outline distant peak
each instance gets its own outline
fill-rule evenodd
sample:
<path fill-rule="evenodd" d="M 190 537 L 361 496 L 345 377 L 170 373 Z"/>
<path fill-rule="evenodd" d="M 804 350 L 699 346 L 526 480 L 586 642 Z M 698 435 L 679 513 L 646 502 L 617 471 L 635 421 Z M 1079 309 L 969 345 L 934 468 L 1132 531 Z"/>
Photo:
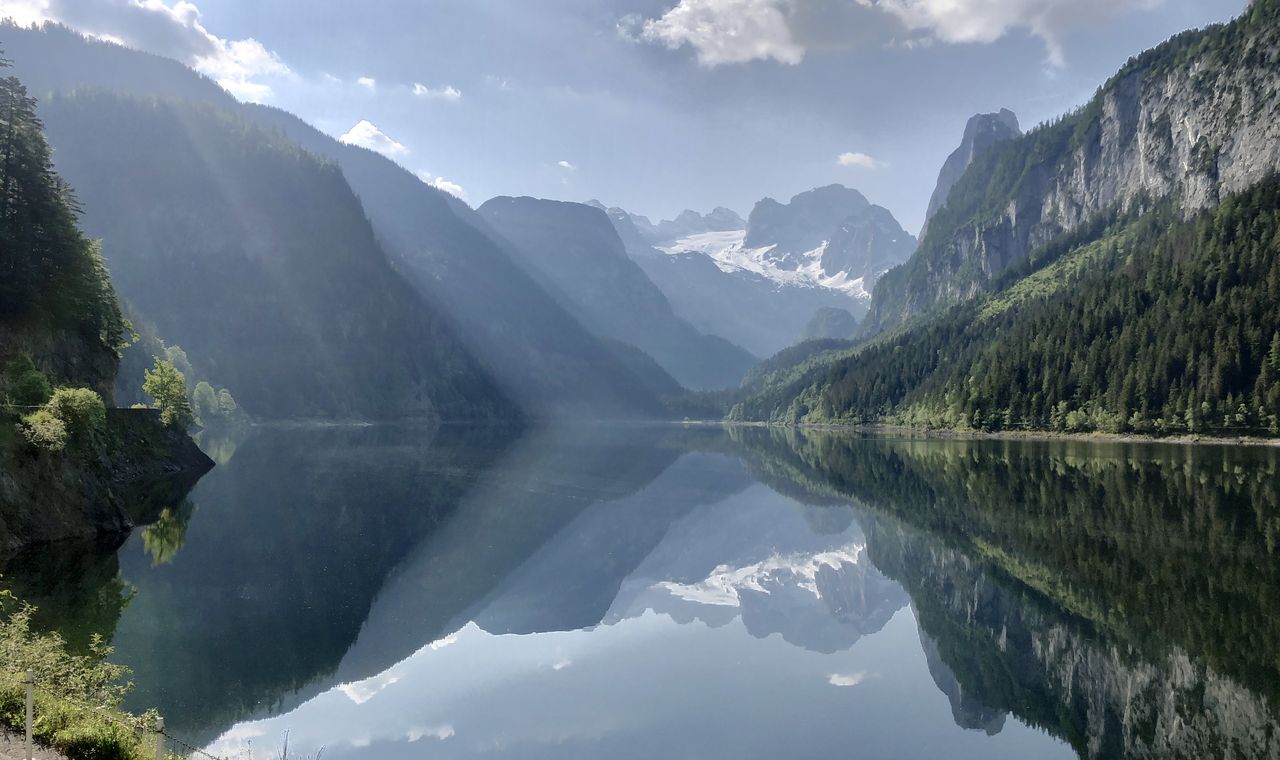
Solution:
<path fill-rule="evenodd" d="M 966 136 L 971 140 L 973 135 L 980 131 L 999 131 L 1017 135 L 1022 135 L 1018 118 L 1014 112 L 1006 108 L 1001 108 L 998 112 L 976 114 L 969 119 L 966 128 Z"/>

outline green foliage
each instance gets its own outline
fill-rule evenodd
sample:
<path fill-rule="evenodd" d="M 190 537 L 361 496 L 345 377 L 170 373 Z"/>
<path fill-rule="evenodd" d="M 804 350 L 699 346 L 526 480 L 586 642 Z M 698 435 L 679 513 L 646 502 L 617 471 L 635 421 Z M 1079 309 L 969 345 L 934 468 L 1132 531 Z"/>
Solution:
<path fill-rule="evenodd" d="M 63 422 L 70 437 L 84 446 L 91 446 L 99 442 L 106 428 L 106 410 L 102 398 L 93 390 L 81 388 L 59 388 L 53 394 L 45 408 Z"/>
<path fill-rule="evenodd" d="M 33 608 L 18 606 L 12 596 L 4 595 L 0 600 L 0 633 L 0 726 L 12 731 L 22 731 L 25 715 L 25 687 L 22 673 L 33 671 L 36 683 L 34 739 L 40 744 L 51 747 L 72 760 L 151 760 L 154 756 L 154 744 L 142 730 L 153 724 L 153 716 L 134 717 L 119 710 L 119 705 L 130 687 L 127 668 L 106 662 L 111 650 L 95 637 L 87 655 L 71 654 L 57 633 L 36 633 L 31 626 Z"/>
<path fill-rule="evenodd" d="M 228 389 L 224 388 L 218 391 L 217 399 L 219 412 L 224 416 L 229 417 L 236 414 L 239 410 L 239 406 Z"/>
<path fill-rule="evenodd" d="M 48 323 L 52 328 L 71 330 L 112 350 L 122 342 L 126 329 L 98 246 L 85 238 L 76 226 L 77 207 L 68 187 L 53 170 L 50 150 L 36 114 L 36 103 L 16 77 L 0 78 L 0 272 L 0 318 Z"/>
<path fill-rule="evenodd" d="M 186 530 L 194 510 L 190 502 L 184 502 L 178 509 L 163 509 L 156 522 L 145 528 L 143 532 L 143 543 L 146 553 L 151 557 L 153 566 L 167 564 L 171 562 L 185 542 Z"/>
<path fill-rule="evenodd" d="M 192 392 L 192 405 L 195 416 L 202 425 L 206 424 L 222 412 L 218 402 L 218 397 L 213 388 L 208 382 L 203 380 L 198 382 Z"/>
<path fill-rule="evenodd" d="M 23 417 L 21 427 L 25 438 L 33 446 L 39 449 L 54 452 L 63 450 L 69 442 L 74 443 L 80 451 L 85 452 L 99 444 L 106 429 L 106 409 L 101 397 L 92 390 L 80 388 L 60 388 L 55 390 L 44 407 Z"/>
<path fill-rule="evenodd" d="M 187 429 L 195 420 L 187 394 L 185 378 L 170 361 L 156 357 L 154 363 L 153 369 L 146 371 L 143 389 L 152 399 L 161 412 L 161 420 L 166 425 Z"/>
<path fill-rule="evenodd" d="M 33 447 L 52 452 L 62 451 L 65 447 L 69 436 L 67 428 L 63 420 L 45 407 L 22 418 L 21 430 L 24 437 Z"/>
<path fill-rule="evenodd" d="M 46 376 L 34 364 L 29 354 L 19 353 L 13 357 L 5 368 L 4 379 L 4 391 L 6 403 L 18 406 L 40 406 L 47 402 L 52 393 L 52 388 Z"/>
<path fill-rule="evenodd" d="M 1054 231 L 1040 211 L 1053 189 L 1088 180 L 1102 144 L 1105 105 L 1110 97 L 1122 103 L 1142 99 L 1145 93 L 1189 90 L 1193 107 L 1201 107 L 1229 129 L 1262 115 L 1269 82 L 1280 65 L 1280 23 L 1276 23 L 1277 0 L 1256 1 L 1236 21 L 1184 32 L 1132 59 L 1105 83 L 1085 106 L 980 153 L 948 194 L 946 204 L 933 216 L 916 252 L 907 263 L 887 273 L 876 284 L 872 309 L 864 332 L 901 324 L 907 316 L 936 312 L 975 293 L 990 292 L 1000 272 L 989 272 L 965 246 L 977 236 L 985 237 L 996 251 L 1019 259 L 1030 246 L 1027 238 L 1040 239 Z M 1229 133 L 1209 131 L 1193 144 L 1188 169 L 1216 182 L 1220 143 Z M 1144 140 L 1128 147 L 1132 150 L 1151 150 L 1153 140 L 1170 147 L 1176 131 L 1167 113 L 1142 126 Z M 1124 198 L 1124 206 L 1143 205 L 1144 197 Z"/>
<path fill-rule="evenodd" d="M 970 302 L 838 361 L 810 370 L 801 385 L 767 389 L 739 407 L 747 418 L 863 423 L 888 422 L 926 427 L 1166 433 L 1280 433 L 1280 310 L 1280 179 L 1271 179 L 1186 222 L 1169 206 L 1116 223 L 1096 241 L 1068 250 L 1046 251 L 1032 258 L 1040 267 L 983 302 Z"/>

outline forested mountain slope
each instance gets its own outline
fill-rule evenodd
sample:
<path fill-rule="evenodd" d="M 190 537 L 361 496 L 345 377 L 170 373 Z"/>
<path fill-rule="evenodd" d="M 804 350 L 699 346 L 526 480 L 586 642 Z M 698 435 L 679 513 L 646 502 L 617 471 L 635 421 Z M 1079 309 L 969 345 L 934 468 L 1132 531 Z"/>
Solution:
<path fill-rule="evenodd" d="M 285 111 L 237 102 L 212 81 L 171 60 L 86 38 L 57 25 L 34 30 L 5 26 L 4 33 L 17 64 L 39 92 L 67 91 L 82 87 L 100 87 L 141 96 L 163 95 L 210 103 L 277 132 L 308 151 L 336 162 L 360 201 L 387 256 L 422 294 L 443 310 L 468 347 L 500 383 L 502 390 L 532 413 L 543 415 L 569 411 L 628 416 L 662 413 L 662 398 L 680 393 L 679 385 L 638 350 L 594 337 L 511 260 L 510 255 L 478 228 L 485 226 L 474 211 L 377 153 L 338 142 Z"/>
<path fill-rule="evenodd" d="M 1008 285 L 990 296 L 953 307 L 940 317 L 808 367 L 765 388 L 734 409 L 735 418 L 813 422 L 895 422 L 919 426 L 1153 432 L 1280 433 L 1280 233 L 1280 179 L 1272 178 L 1184 222 L 1172 200 L 1149 212 L 1115 219 L 1101 234 L 1082 243 L 1068 239 L 1039 251 L 1026 277 L 1007 276 Z"/>
<path fill-rule="evenodd" d="M 78 228 L 77 203 L 68 184 L 52 169 L 51 152 L 35 114 L 36 103 L 16 77 L 0 78 L 0 558 L 29 545 L 64 539 L 118 537 L 136 522 L 154 519 L 148 497 L 177 500 L 211 464 L 180 428 L 164 425 L 155 411 L 108 409 L 119 360 L 117 351 L 130 337 L 98 247 Z"/>
<path fill-rule="evenodd" d="M 583 204 L 525 198 L 500 197 L 489 200 L 477 210 L 499 236 L 511 243 L 518 260 L 592 332 L 640 347 L 684 385 L 696 389 L 716 389 L 736 386 L 756 359 L 745 350 L 717 336 L 703 334 L 675 314 L 665 296 L 628 255 L 606 212 Z"/>
<path fill-rule="evenodd" d="M 242 403 L 258 417 L 390 417 L 409 415 L 472 419 L 512 416 L 514 410 L 465 349 L 441 314 L 430 307 L 389 264 L 342 172 L 281 138 L 215 106 L 184 101 L 136 98 L 98 90 L 52 96 L 40 109 L 57 150 L 58 168 L 79 187 L 88 232 L 105 240 L 105 253 L 119 290 L 165 339 L 183 346 L 212 380 L 234 388 Z"/>
<path fill-rule="evenodd" d="M 933 218 L 921 247 L 909 262 L 882 278 L 861 344 L 831 345 L 770 361 L 768 373 L 758 372 L 731 413 L 735 418 L 815 422 L 886 422 L 946 428 L 1138 431 L 1154 433 L 1279 433 L 1280 321 L 1280 182 L 1273 173 L 1280 164 L 1280 1 L 1259 0 L 1233 23 L 1183 35 L 1133 60 L 1083 110 L 1020 138 L 1005 140 L 976 158 Z"/>
<path fill-rule="evenodd" d="M 1146 200 L 1169 197 L 1187 214 L 1213 205 L 1225 194 L 1245 190 L 1280 167 L 1280 0 L 1256 0 L 1235 22 L 1184 33 L 1128 62 L 1083 108 L 1014 140 L 1006 140 L 977 158 L 950 191 L 945 205 L 932 217 L 918 250 L 906 264 L 889 272 L 877 285 L 862 334 L 871 335 L 987 291 L 1001 273 L 1062 233 L 1078 229 L 1101 215 L 1141 206 Z"/>

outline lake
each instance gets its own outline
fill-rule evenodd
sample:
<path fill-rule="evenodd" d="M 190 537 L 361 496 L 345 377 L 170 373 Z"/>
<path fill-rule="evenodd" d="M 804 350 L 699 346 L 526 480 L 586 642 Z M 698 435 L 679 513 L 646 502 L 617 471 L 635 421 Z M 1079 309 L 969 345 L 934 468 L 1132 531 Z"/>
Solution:
<path fill-rule="evenodd" d="M 82 646 L 98 633 L 135 673 L 130 708 L 158 707 L 174 734 L 221 757 L 274 757 L 287 735 L 292 757 L 357 758 L 980 758 L 1280 756 L 1280 451 L 1273 448 L 1104 443 L 928 440 L 757 428 L 586 425 L 521 432 L 446 427 L 266 428 L 202 444 L 219 463 L 188 496 L 119 548 L 68 546 L 25 558 L 4 571 L 18 592 L 40 607 L 38 622 Z"/>

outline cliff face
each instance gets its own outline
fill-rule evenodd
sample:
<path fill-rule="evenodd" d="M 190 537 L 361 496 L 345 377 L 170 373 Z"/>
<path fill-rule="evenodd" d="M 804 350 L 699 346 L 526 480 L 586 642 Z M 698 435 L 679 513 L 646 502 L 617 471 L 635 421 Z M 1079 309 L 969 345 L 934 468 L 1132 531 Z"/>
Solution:
<path fill-rule="evenodd" d="M 108 405 L 112 403 L 119 356 L 113 348 L 103 341 L 87 340 L 75 330 L 61 329 L 37 320 L 10 321 L 0 317 L 0 367 L 17 355 L 25 352 L 55 386 L 88 387 L 100 394 Z"/>
<path fill-rule="evenodd" d="M 70 448 L 59 452 L 37 451 L 16 438 L 0 442 L 0 561 L 30 546 L 71 539 L 90 539 L 119 543 L 135 525 L 153 522 L 165 507 L 176 507 L 188 491 L 214 464 L 183 431 L 160 424 L 157 410 L 109 409 L 104 443 L 89 453 Z"/>
<path fill-rule="evenodd" d="M 974 115 L 967 123 L 960 146 L 948 156 L 941 170 L 927 209 L 925 224 L 920 233 L 922 239 L 927 232 L 928 222 L 946 202 L 950 191 L 977 157 L 999 143 L 1022 135 L 1016 115 L 1008 109 L 1002 109 L 996 113 Z"/>
<path fill-rule="evenodd" d="M 876 289 L 864 332 L 874 334 L 917 315 L 968 299 L 985 290 L 991 279 L 1045 243 L 1108 212 L 1126 211 L 1149 199 L 1173 198 L 1187 214 L 1215 204 L 1223 194 L 1245 190 L 1280 167 L 1280 1 L 1258 0 L 1233 23 L 1182 34 L 1130 62 L 1081 110 L 1017 139 L 1007 141 L 979 156 L 949 192 L 948 201 L 931 220 L 918 252 L 906 264 L 884 276 Z"/>

